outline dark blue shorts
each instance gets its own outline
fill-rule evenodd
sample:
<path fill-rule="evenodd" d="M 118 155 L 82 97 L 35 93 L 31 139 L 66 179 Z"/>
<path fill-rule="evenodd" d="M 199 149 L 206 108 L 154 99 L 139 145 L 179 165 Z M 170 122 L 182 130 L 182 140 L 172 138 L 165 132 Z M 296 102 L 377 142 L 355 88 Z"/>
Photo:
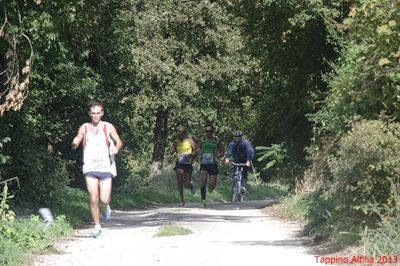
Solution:
<path fill-rule="evenodd" d="M 107 172 L 102 172 L 90 171 L 92 172 L 88 172 L 84 174 L 85 176 L 89 177 L 96 178 L 101 181 L 102 180 L 106 180 L 104 179 L 111 178 L 112 176 L 112 174 Z"/>

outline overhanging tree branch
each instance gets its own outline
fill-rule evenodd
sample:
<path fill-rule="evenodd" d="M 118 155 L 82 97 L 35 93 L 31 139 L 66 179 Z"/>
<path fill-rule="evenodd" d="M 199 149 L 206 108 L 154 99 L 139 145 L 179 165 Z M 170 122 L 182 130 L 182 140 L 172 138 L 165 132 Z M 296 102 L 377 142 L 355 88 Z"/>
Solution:
<path fill-rule="evenodd" d="M 7 111 L 12 110 L 17 111 L 21 109 L 22 105 L 28 94 L 29 78 L 33 63 L 34 57 L 34 52 L 32 43 L 29 37 L 25 34 L 21 17 L 21 13 L 18 5 L 16 2 L 16 8 L 18 19 L 18 26 L 16 30 L 9 20 L 6 4 L 3 5 L 4 9 L 4 22 L 0 29 L 0 39 L 4 40 L 9 47 L 4 54 L 5 66 L 0 72 L 0 78 L 4 79 L 5 81 L 0 89 L 0 117 Z M 23 68 L 20 71 L 20 62 L 18 56 L 18 37 L 21 37 L 27 41 L 30 52 Z"/>

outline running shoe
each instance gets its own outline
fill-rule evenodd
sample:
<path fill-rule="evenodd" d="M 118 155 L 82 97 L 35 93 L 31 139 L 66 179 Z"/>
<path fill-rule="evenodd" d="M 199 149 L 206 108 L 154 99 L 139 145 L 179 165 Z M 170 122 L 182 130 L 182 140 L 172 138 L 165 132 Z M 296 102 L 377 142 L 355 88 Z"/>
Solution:
<path fill-rule="evenodd" d="M 179 207 L 184 207 L 185 203 L 184 202 L 180 202 L 176 205 Z"/>
<path fill-rule="evenodd" d="M 46 224 L 50 224 L 53 223 L 54 219 L 53 215 L 50 209 L 48 208 L 40 208 L 38 211 L 40 215 Z"/>
<path fill-rule="evenodd" d="M 201 200 L 200 205 L 201 208 L 206 208 L 206 205 L 205 200 Z"/>
<path fill-rule="evenodd" d="M 102 231 L 101 232 L 101 228 L 95 228 L 94 231 L 89 235 L 93 238 L 96 238 L 100 236 Z"/>

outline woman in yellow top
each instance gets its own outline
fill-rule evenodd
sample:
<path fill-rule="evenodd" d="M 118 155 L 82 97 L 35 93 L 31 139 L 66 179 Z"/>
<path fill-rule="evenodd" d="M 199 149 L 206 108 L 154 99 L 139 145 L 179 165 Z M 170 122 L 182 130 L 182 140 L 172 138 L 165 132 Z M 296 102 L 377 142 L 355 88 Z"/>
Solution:
<path fill-rule="evenodd" d="M 171 154 L 176 154 L 177 160 L 174 170 L 176 171 L 177 183 L 180 198 L 180 202 L 177 206 L 184 206 L 185 202 L 184 201 L 183 191 L 183 187 L 190 189 L 192 194 L 196 193 L 194 185 L 192 181 L 192 173 L 193 169 L 192 165 L 194 156 L 197 149 L 197 145 L 192 138 L 188 137 L 187 138 L 186 129 L 180 126 L 177 130 L 177 139 L 175 140 L 171 149 Z"/>

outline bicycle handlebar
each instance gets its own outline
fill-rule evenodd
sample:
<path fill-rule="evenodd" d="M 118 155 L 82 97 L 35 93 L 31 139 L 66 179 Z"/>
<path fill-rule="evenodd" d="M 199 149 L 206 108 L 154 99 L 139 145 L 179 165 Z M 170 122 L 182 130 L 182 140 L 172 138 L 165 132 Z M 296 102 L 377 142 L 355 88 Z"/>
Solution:
<path fill-rule="evenodd" d="M 232 165 L 237 166 L 246 166 L 246 164 L 244 163 L 237 163 L 231 162 Z"/>

